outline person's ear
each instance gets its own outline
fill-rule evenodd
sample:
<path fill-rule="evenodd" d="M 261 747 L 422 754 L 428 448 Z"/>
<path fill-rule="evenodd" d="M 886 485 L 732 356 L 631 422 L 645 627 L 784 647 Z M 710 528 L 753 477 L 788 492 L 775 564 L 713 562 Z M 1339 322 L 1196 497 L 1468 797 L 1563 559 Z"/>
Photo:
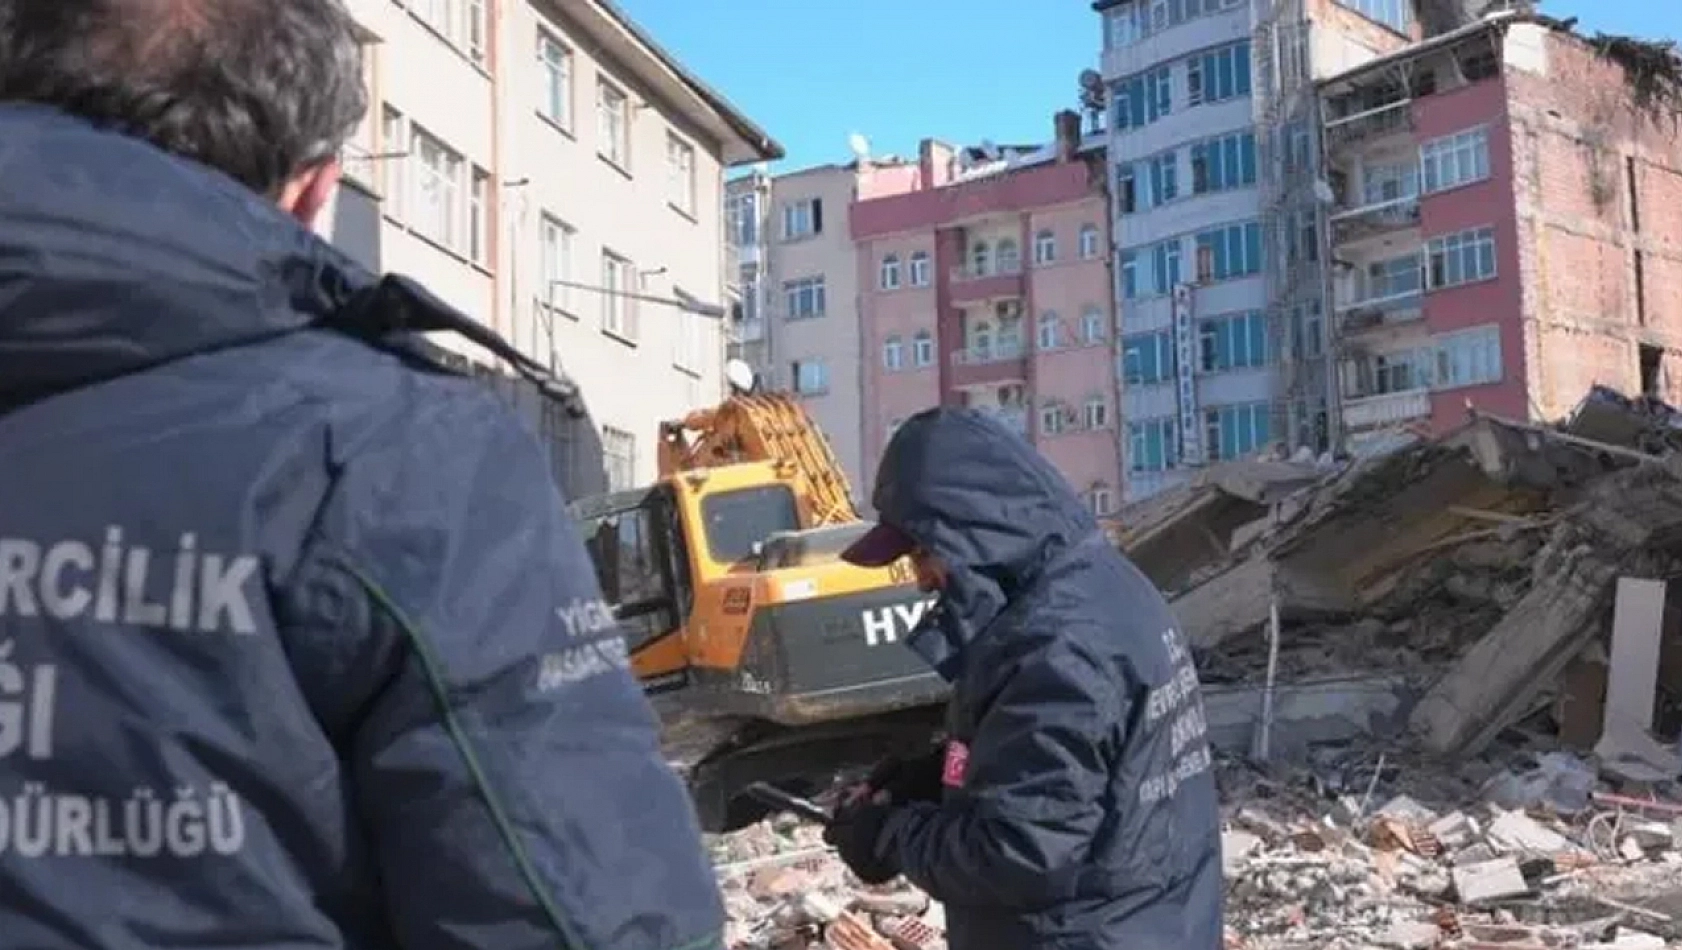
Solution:
<path fill-rule="evenodd" d="M 340 181 L 341 166 L 335 158 L 304 170 L 287 183 L 282 192 L 279 204 L 283 210 L 306 227 L 313 228 L 317 219 L 331 201 Z"/>

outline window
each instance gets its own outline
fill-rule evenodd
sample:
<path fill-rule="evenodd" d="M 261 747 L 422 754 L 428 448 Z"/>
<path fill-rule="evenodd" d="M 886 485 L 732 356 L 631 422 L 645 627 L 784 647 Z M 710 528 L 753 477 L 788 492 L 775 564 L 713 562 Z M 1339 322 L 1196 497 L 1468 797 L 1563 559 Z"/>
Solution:
<path fill-rule="evenodd" d="M 667 190 L 668 202 L 679 211 L 693 217 L 697 210 L 696 154 L 693 146 L 674 135 L 667 133 Z"/>
<path fill-rule="evenodd" d="M 759 214 L 758 195 L 751 191 L 730 195 L 727 199 L 727 216 L 732 242 L 738 247 L 751 247 L 758 244 L 759 236 Z"/>
<path fill-rule="evenodd" d="M 1488 129 L 1482 127 L 1428 141 L 1421 146 L 1419 175 L 1426 193 L 1435 193 L 1486 179 L 1490 176 Z"/>
<path fill-rule="evenodd" d="M 1458 232 L 1433 239 L 1426 246 L 1428 289 L 1437 290 L 1493 278 L 1496 273 L 1494 230 L 1491 226 Z"/>
<path fill-rule="evenodd" d="M 1364 205 L 1377 205 L 1419 196 L 1420 166 L 1413 162 L 1368 165 L 1362 172 L 1362 196 Z"/>
<path fill-rule="evenodd" d="M 1205 441 L 1213 461 L 1238 458 L 1252 453 L 1265 446 L 1269 440 L 1269 405 L 1263 401 L 1222 407 L 1208 410 L 1204 413 Z"/>
<path fill-rule="evenodd" d="M 788 281 L 783 284 L 785 299 L 785 317 L 790 320 L 815 318 L 824 316 L 826 312 L 826 299 L 825 280 L 822 276 Z"/>
<path fill-rule="evenodd" d="M 608 491 L 617 491 L 636 487 L 636 440 L 633 433 L 610 427 L 603 427 L 602 435 L 603 468 Z"/>
<path fill-rule="evenodd" d="M 1046 311 L 1041 314 L 1037 326 L 1037 340 L 1038 348 L 1042 350 L 1054 350 L 1060 346 L 1062 334 L 1061 319 L 1055 311 Z"/>
<path fill-rule="evenodd" d="M 414 0 L 408 5 L 414 15 L 451 45 L 465 52 L 476 65 L 483 66 L 487 59 L 487 24 L 484 0 Z"/>
<path fill-rule="evenodd" d="M 998 241 L 996 245 L 995 256 L 996 274 L 1014 274 L 1019 272 L 1021 268 L 1021 256 L 1017 241 L 1006 238 Z"/>
<path fill-rule="evenodd" d="M 577 318 L 573 304 L 573 287 L 557 285 L 557 281 L 573 282 L 573 251 L 575 236 L 575 230 L 552 215 L 544 214 L 539 221 L 540 247 L 539 278 L 542 285 L 538 290 L 539 299 L 547 306 Z"/>
<path fill-rule="evenodd" d="M 1118 166 L 1117 177 L 1116 198 L 1115 203 L 1118 214 L 1125 215 L 1136 213 L 1141 210 L 1138 184 L 1133 162 Z"/>
<path fill-rule="evenodd" d="M 1084 423 L 1087 430 L 1099 430 L 1107 428 L 1109 424 L 1108 403 L 1104 396 L 1092 396 L 1087 399 L 1083 408 Z"/>
<path fill-rule="evenodd" d="M 408 163 L 407 147 L 409 142 L 405 117 L 398 110 L 385 105 L 382 110 L 381 136 L 383 141 L 379 151 L 398 153 L 378 162 L 383 212 L 389 216 L 400 220 L 404 216 L 407 204 L 405 170 Z"/>
<path fill-rule="evenodd" d="M 1078 238 L 1079 254 L 1082 260 L 1092 260 L 1098 258 L 1101 252 L 1099 230 L 1096 225 L 1086 224 L 1081 227 Z"/>
<path fill-rule="evenodd" d="M 469 58 L 477 65 L 483 67 L 488 63 L 488 21 L 485 0 L 467 0 L 466 23 L 466 45 Z"/>
<path fill-rule="evenodd" d="M 1123 336 L 1122 374 L 1125 382 L 1132 384 L 1154 384 L 1172 379 L 1175 372 L 1175 357 L 1172 333 L 1166 331 Z"/>
<path fill-rule="evenodd" d="M 1249 41 L 1242 41 L 1229 46 L 1191 57 L 1188 62 L 1188 103 L 1192 105 L 1217 103 L 1251 95 L 1251 47 Z"/>
<path fill-rule="evenodd" d="M 1169 114 L 1172 103 L 1172 71 L 1167 65 L 1123 80 L 1117 84 L 1113 93 L 1114 103 L 1114 126 L 1119 130 L 1142 127 L 1155 122 Z"/>
<path fill-rule="evenodd" d="M 605 80 L 598 80 L 597 87 L 598 141 L 598 154 L 622 169 L 628 169 L 630 161 L 629 112 L 629 100 L 624 92 Z"/>
<path fill-rule="evenodd" d="M 886 370 L 895 371 L 902 369 L 904 365 L 904 347 L 902 339 L 897 336 L 891 336 L 884 342 L 883 351 L 883 365 Z"/>
<path fill-rule="evenodd" d="M 914 364 L 918 367 L 928 367 L 934 362 L 934 346 L 932 335 L 926 330 L 917 332 L 913 338 L 912 352 Z"/>
<path fill-rule="evenodd" d="M 1436 387 L 1445 389 L 1499 382 L 1503 374 L 1499 327 L 1492 325 L 1441 335 L 1436 340 Z"/>
<path fill-rule="evenodd" d="M 790 202 L 784 205 L 782 211 L 783 224 L 782 235 L 784 240 L 794 240 L 823 233 L 822 199 L 813 198 Z"/>
<path fill-rule="evenodd" d="M 1252 186 L 1257 183 L 1257 156 L 1255 135 L 1252 131 L 1225 136 L 1191 146 L 1192 194 L 1205 194 Z"/>
<path fill-rule="evenodd" d="M 1148 472 L 1163 471 L 1173 468 L 1178 455 L 1177 448 L 1177 426 L 1173 418 L 1156 418 L 1128 425 L 1129 450 L 1128 457 L 1128 468 L 1134 472 Z"/>
<path fill-rule="evenodd" d="M 1412 23 L 1412 8 L 1414 0 L 1335 0 L 1339 5 L 1352 10 L 1399 33 L 1407 33 Z"/>
<path fill-rule="evenodd" d="M 676 322 L 672 335 L 672 363 L 674 367 L 695 376 L 700 376 L 705 365 L 708 329 L 706 322 L 710 319 L 681 308 L 663 319 Z M 678 299 L 685 299 L 692 296 L 674 285 L 672 296 Z"/>
<path fill-rule="evenodd" d="M 1209 319 L 1201 322 L 1199 334 L 1201 369 L 1205 372 L 1220 372 L 1265 366 L 1267 361 L 1267 329 L 1265 315 L 1259 311 Z"/>
<path fill-rule="evenodd" d="M 1198 250 L 1198 278 L 1200 282 L 1228 280 L 1260 273 L 1262 266 L 1262 240 L 1260 223 L 1255 222 L 1220 227 L 1200 233 L 1195 237 Z"/>
<path fill-rule="evenodd" d="M 791 377 L 796 392 L 803 395 L 819 394 L 828 390 L 827 367 L 823 360 L 813 359 L 793 361 Z"/>
<path fill-rule="evenodd" d="M 464 195 L 466 166 L 461 156 L 421 129 L 412 126 L 412 152 L 417 164 L 414 203 L 409 223 L 421 235 L 447 248 L 460 250 L 466 242 L 461 210 Z"/>
<path fill-rule="evenodd" d="M 1106 338 L 1106 320 L 1103 312 L 1098 306 L 1089 306 L 1083 311 L 1081 323 L 1081 332 L 1083 342 L 1089 345 L 1101 342 Z"/>
<path fill-rule="evenodd" d="M 573 61 L 571 51 L 559 41 L 545 32 L 540 31 L 537 40 L 537 58 L 541 83 L 540 100 L 540 114 L 564 128 L 572 129 L 573 93 Z"/>
<path fill-rule="evenodd" d="M 969 261 L 969 275 L 974 276 L 985 276 L 992 273 L 992 257 L 991 246 L 985 241 L 977 241 L 970 246 L 968 257 Z"/>
<path fill-rule="evenodd" d="M 1373 262 L 1368 266 L 1366 299 L 1377 300 L 1421 292 L 1423 278 L 1420 253 L 1413 253 Z"/>
<path fill-rule="evenodd" d="M 475 263 L 488 266 L 491 262 L 491 237 L 490 202 L 491 184 L 489 172 L 475 166 L 472 171 L 468 210 L 468 234 L 470 245 L 467 250 L 470 257 Z"/>
<path fill-rule="evenodd" d="M 1041 265 L 1054 262 L 1057 255 L 1056 238 L 1052 230 L 1041 230 L 1035 235 L 1033 249 L 1035 265 Z"/>
<path fill-rule="evenodd" d="M 1148 38 L 1201 17 L 1232 9 L 1242 4 L 1246 0 L 1131 0 L 1107 9 L 1104 14 L 1105 49 L 1119 49 L 1134 45 Z"/>
<path fill-rule="evenodd" d="M 709 494 L 701 503 L 701 519 L 705 524 L 707 549 L 713 560 L 722 563 L 738 562 L 754 556 L 762 543 L 773 534 L 799 529 L 799 511 L 792 491 L 787 485 L 768 485 Z"/>
<path fill-rule="evenodd" d="M 1120 277 L 1120 291 L 1123 299 L 1134 299 L 1139 296 L 1136 252 L 1126 251 L 1121 256 Z"/>
<path fill-rule="evenodd" d="M 888 254 L 882 260 L 880 266 L 879 282 L 881 289 L 890 290 L 899 288 L 901 284 L 901 263 L 898 255 Z"/>
<path fill-rule="evenodd" d="M 1110 515 L 1113 510 L 1113 494 L 1107 486 L 1098 485 L 1090 489 L 1087 495 L 1088 503 L 1093 516 L 1102 517 Z"/>
<path fill-rule="evenodd" d="M 744 324 L 756 323 L 760 319 L 761 283 L 757 268 L 750 265 L 746 265 L 741 268 L 740 289 L 740 297 L 742 305 L 741 317 Z"/>
<path fill-rule="evenodd" d="M 625 340 L 634 340 L 636 336 L 636 302 L 626 295 L 637 292 L 634 269 L 630 261 L 604 249 L 602 257 L 600 294 L 602 298 L 601 328 L 604 332 Z"/>
<path fill-rule="evenodd" d="M 1177 170 L 1177 153 L 1172 151 L 1143 161 L 1143 173 L 1147 187 L 1140 209 L 1158 206 L 1174 200 L 1178 195 Z"/>
<path fill-rule="evenodd" d="M 1047 435 L 1058 435 L 1064 432 L 1068 421 L 1069 413 L 1060 402 L 1052 401 L 1041 407 L 1040 414 L 1040 426 L 1041 432 Z"/>
<path fill-rule="evenodd" d="M 1173 238 L 1150 247 L 1151 260 L 1152 294 L 1167 294 L 1182 282 L 1181 259 L 1182 251 L 1180 238 Z"/>
<path fill-rule="evenodd" d="M 909 260 L 910 284 L 914 287 L 927 287 L 930 280 L 930 264 L 929 255 L 925 252 L 920 251 L 912 253 Z"/>

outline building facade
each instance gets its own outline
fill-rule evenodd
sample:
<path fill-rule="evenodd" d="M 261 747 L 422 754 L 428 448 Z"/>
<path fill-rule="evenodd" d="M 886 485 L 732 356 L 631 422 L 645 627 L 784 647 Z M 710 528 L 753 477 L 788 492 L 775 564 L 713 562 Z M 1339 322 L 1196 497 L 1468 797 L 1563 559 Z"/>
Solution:
<path fill-rule="evenodd" d="M 1345 428 L 1356 451 L 1377 449 L 1409 429 L 1438 432 L 1464 421 L 1469 406 L 1515 419 L 1542 421 L 1561 418 L 1597 383 L 1675 401 L 1682 392 L 1677 360 L 1682 337 L 1682 182 L 1674 101 L 1643 101 L 1629 79 L 1640 67 L 1620 60 L 1639 44 L 1595 46 L 1551 20 L 1506 12 L 1473 22 L 1323 82 L 1329 182 L 1335 199 L 1330 219 Z"/>
<path fill-rule="evenodd" d="M 722 196 L 724 168 L 781 157 L 779 146 L 689 72 L 607 0 L 348 0 L 364 31 L 370 115 L 343 156 L 346 184 L 321 230 L 372 269 L 409 274 L 546 366 L 572 377 L 582 392 L 589 418 L 573 422 L 531 387 L 503 387 L 552 448 L 558 481 L 573 495 L 646 483 L 654 477 L 657 424 L 719 399 L 728 323 L 716 314 L 730 303 Z M 438 339 L 489 375 L 501 376 L 491 356 L 453 336 Z"/>
<path fill-rule="evenodd" d="M 1154 495 L 1207 463 L 1247 455 L 1276 444 L 1322 452 L 1336 443 L 1335 386 L 1325 318 L 1322 216 L 1316 179 L 1319 123 L 1313 77 L 1364 62 L 1407 44 L 1415 33 L 1409 0 L 1115 0 L 1096 4 L 1105 29 L 1101 71 L 1110 110 L 1109 152 L 1117 282 L 1123 337 L 1121 366 L 1129 501 Z"/>
<path fill-rule="evenodd" d="M 842 165 L 823 165 L 773 177 L 757 171 L 727 183 L 727 213 L 736 254 L 743 306 L 738 331 L 739 351 L 768 387 L 797 393 L 816 424 L 824 431 L 857 496 L 869 493 L 859 423 L 863 410 L 856 254 L 847 226 L 847 211 L 858 192 L 861 161 Z"/>
<path fill-rule="evenodd" d="M 872 471 L 895 427 L 914 412 L 936 405 L 969 405 L 985 409 L 1028 438 L 1084 494 L 1095 513 L 1108 516 L 1120 500 L 1121 475 L 1116 430 L 1116 345 L 1113 296 L 1106 252 L 1108 237 L 1102 141 L 1082 138 L 1079 116 L 1060 112 L 1053 144 L 1043 148 L 959 152 L 938 142 L 924 141 L 916 165 L 875 170 L 885 182 L 868 181 L 849 216 L 856 252 L 864 401 L 861 421 L 864 468 Z"/>

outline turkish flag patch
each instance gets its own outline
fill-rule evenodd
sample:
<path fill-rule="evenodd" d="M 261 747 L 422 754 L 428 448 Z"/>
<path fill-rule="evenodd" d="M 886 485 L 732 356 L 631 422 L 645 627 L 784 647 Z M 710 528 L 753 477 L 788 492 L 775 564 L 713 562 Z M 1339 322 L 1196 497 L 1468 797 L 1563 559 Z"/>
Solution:
<path fill-rule="evenodd" d="M 944 786 L 954 788 L 961 787 L 965 782 L 969 753 L 968 745 L 953 739 L 947 743 L 942 773 L 942 782 Z"/>

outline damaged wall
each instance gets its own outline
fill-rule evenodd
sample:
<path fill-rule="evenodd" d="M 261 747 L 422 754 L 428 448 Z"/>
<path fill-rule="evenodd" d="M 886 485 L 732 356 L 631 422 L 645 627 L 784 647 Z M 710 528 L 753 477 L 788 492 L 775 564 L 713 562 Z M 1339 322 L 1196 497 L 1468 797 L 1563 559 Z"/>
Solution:
<path fill-rule="evenodd" d="M 1506 76 L 1507 110 L 1511 122 L 1514 186 L 1518 217 L 1518 261 L 1523 280 L 1527 375 L 1533 417 L 1558 418 L 1595 382 L 1633 393 L 1642 391 L 1640 344 L 1662 349 L 1657 394 L 1673 403 L 1682 397 L 1682 170 L 1678 166 L 1679 127 L 1670 102 L 1638 106 L 1623 62 L 1599 53 L 1588 40 L 1549 30 L 1540 72 L 1509 67 Z"/>

